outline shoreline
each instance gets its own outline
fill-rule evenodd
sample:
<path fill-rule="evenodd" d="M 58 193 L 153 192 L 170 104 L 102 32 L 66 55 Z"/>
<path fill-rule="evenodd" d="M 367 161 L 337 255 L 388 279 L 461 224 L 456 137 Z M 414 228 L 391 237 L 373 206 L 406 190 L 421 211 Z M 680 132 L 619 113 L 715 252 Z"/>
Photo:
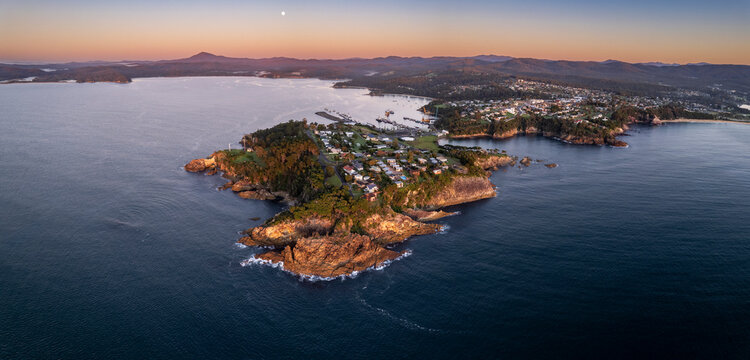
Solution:
<path fill-rule="evenodd" d="M 696 119 L 678 118 L 680 119 L 664 120 L 659 119 L 660 123 L 721 123 L 746 124 L 750 124 L 750 121 L 736 120 L 702 119 Z"/>

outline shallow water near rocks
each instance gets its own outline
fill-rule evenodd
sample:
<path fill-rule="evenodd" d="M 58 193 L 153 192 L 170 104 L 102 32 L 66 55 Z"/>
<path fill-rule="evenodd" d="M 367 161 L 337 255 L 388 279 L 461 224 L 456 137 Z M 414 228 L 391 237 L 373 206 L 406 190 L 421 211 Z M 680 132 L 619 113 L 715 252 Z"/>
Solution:
<path fill-rule="evenodd" d="M 631 145 L 625 149 L 571 145 L 539 137 L 520 137 L 503 141 L 467 140 L 452 143 L 505 149 L 510 153 L 560 164 L 552 170 L 540 164 L 494 172 L 491 179 L 498 187 L 499 197 L 447 209 L 461 214 L 436 221 L 447 226 L 445 233 L 413 238 L 394 249 L 412 254 L 383 268 L 342 280 L 309 282 L 268 266 L 240 265 L 259 250 L 234 245 L 239 232 L 282 210 L 279 204 L 241 199 L 230 192 L 214 190 L 223 183 L 221 178 L 183 172 L 181 165 L 237 141 L 242 134 L 293 118 L 315 119 L 314 112 L 338 104 L 337 109 L 373 119 L 390 107 L 399 115 L 417 118 L 416 110 L 425 100 L 368 97 L 365 90 L 330 88 L 331 82 L 315 80 L 278 80 L 246 78 L 141 79 L 131 84 L 25 84 L 0 86 L 0 159 L 0 338 L 0 358 L 327 358 L 501 357 L 586 358 L 715 356 L 747 359 L 750 349 L 750 126 L 739 124 L 671 124 L 659 127 L 636 127 L 625 140 Z"/>

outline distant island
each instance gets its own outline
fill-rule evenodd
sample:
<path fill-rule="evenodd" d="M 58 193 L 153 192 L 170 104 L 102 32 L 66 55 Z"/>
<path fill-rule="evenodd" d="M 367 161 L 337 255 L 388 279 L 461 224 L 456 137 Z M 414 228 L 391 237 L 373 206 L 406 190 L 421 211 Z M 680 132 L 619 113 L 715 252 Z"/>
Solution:
<path fill-rule="evenodd" d="M 488 171 L 520 163 L 528 167 L 532 161 L 527 158 L 519 160 L 502 152 L 437 144 L 437 136 L 427 135 L 416 138 L 385 133 L 367 125 L 338 123 L 326 125 L 297 121 L 291 121 L 246 135 L 239 141 L 243 148 L 216 151 L 208 157 L 190 161 L 184 168 L 190 172 L 220 173 L 229 181 L 221 188 L 230 189 L 242 198 L 262 200 L 281 200 L 291 206 L 259 226 L 247 230 L 239 242 L 245 245 L 261 247 L 268 250 L 248 261 L 278 265 L 287 271 L 301 276 L 329 278 L 349 275 L 385 264 L 406 254 L 389 249 L 390 245 L 401 242 L 413 236 L 441 232 L 441 226 L 429 222 L 452 214 L 439 210 L 447 206 L 465 203 L 496 196 L 496 190 L 489 180 Z"/>

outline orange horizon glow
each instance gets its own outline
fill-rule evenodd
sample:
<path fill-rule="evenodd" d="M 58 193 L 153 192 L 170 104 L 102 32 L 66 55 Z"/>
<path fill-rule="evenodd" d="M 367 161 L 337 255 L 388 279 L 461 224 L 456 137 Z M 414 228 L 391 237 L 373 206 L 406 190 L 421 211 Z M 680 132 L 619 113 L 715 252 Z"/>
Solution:
<path fill-rule="evenodd" d="M 750 32 L 748 26 L 729 23 L 700 28 L 692 23 L 678 24 L 653 24 L 646 20 L 579 19 L 574 17 L 552 17 L 548 15 L 520 18 L 508 15 L 499 17 L 478 15 L 451 17 L 443 13 L 427 13 L 417 18 L 396 12 L 377 11 L 356 17 L 304 8 L 290 10 L 285 17 L 275 10 L 249 8 L 242 17 L 235 16 L 234 8 L 222 7 L 208 11 L 192 6 L 139 12 L 128 8 L 96 8 L 61 9 L 33 9 L 17 6 L 0 14 L 0 62 L 40 62 L 146 60 L 161 60 L 185 58 L 202 51 L 230 57 L 252 58 L 285 57 L 312 59 L 370 58 L 388 56 L 456 56 L 460 57 L 487 54 L 554 60 L 597 61 L 613 59 L 634 63 L 640 62 L 742 64 L 750 66 Z"/>

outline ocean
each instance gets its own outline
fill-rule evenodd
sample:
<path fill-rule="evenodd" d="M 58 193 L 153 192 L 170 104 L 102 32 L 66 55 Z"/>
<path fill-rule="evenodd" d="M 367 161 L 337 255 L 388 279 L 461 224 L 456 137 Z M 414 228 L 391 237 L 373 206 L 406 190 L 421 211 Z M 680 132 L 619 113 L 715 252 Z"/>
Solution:
<path fill-rule="evenodd" d="M 427 100 L 407 97 L 370 97 L 363 89 L 331 89 L 332 81 L 245 78 L 142 78 L 131 84 L 20 84 L 0 86 L 0 316 L 0 359 L 116 359 L 455 358 L 750 358 L 750 125 L 676 123 L 658 127 L 634 127 L 624 139 L 629 148 L 578 146 L 529 135 L 501 141 L 485 139 L 449 141 L 454 144 L 504 149 L 512 154 L 559 164 L 555 169 L 538 164 L 495 171 L 490 180 L 498 187 L 498 197 L 450 208 L 462 214 L 437 221 L 448 228 L 443 233 L 412 238 L 397 247 L 412 254 L 383 268 L 341 280 L 308 282 L 269 266 L 239 264 L 259 250 L 236 245 L 240 231 L 259 224 L 284 208 L 281 204 L 243 199 L 217 188 L 223 179 L 183 171 L 185 162 L 237 143 L 242 134 L 292 119 L 326 122 L 313 114 L 328 107 L 370 122 L 389 108 L 399 117 L 421 118 L 416 109 Z"/>

